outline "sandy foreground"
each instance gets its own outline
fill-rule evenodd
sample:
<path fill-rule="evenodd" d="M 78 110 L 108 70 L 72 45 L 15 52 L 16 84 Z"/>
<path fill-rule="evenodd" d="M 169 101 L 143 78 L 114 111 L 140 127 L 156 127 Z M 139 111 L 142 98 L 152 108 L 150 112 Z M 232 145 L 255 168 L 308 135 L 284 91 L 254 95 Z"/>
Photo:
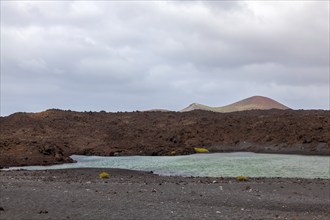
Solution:
<path fill-rule="evenodd" d="M 150 219 L 330 219 L 330 181 L 318 179 L 249 178 L 247 182 L 239 182 L 234 178 L 222 178 L 164 177 L 144 172 L 115 169 L 73 169 L 69 170 L 27 171 L 0 171 L 0 219 Z M 110 174 L 110 179 L 101 179 L 98 174 L 104 170 Z"/>

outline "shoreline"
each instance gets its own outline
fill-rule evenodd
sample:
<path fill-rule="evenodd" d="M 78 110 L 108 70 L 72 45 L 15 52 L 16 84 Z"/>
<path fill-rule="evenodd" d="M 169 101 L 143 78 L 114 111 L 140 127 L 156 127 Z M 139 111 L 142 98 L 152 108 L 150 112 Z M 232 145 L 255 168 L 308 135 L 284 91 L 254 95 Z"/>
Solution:
<path fill-rule="evenodd" d="M 90 156 L 111 157 L 117 157 L 138 156 L 147 156 L 154 157 L 171 156 L 169 155 L 120 155 L 116 156 L 102 155 L 97 154 L 93 155 L 73 154 L 67 157 L 70 158 L 65 161 L 55 161 L 48 163 L 37 163 L 39 162 L 33 163 L 29 162 L 28 164 L 26 163 L 16 163 L 13 165 L 6 165 L 8 164 L 2 165 L 0 163 L 0 170 L 5 169 L 11 167 L 35 166 L 44 166 L 59 165 L 64 164 L 77 163 L 77 161 L 75 161 L 70 157 L 74 155 L 86 156 Z M 233 151 L 227 150 L 229 151 L 213 151 L 211 150 L 210 152 L 205 154 L 220 153 L 244 153 L 265 154 L 286 155 L 308 156 L 326 156 L 324 157 L 330 156 L 330 152 L 326 152 L 322 153 L 319 152 L 314 154 L 315 153 L 309 152 L 298 152 L 276 151 Z M 197 154 L 199 153 L 192 153 L 190 154 L 184 154 L 172 155 L 175 156 L 187 156 Z"/>
<path fill-rule="evenodd" d="M 0 169 L 0 173 L 3 172 L 29 172 L 27 173 L 34 172 L 51 172 L 55 171 L 64 172 L 68 171 L 69 172 L 80 171 L 98 170 L 114 172 L 119 173 L 135 173 L 138 175 L 142 174 L 143 175 L 151 175 L 159 177 L 170 178 L 196 179 L 217 179 L 241 182 L 236 180 L 238 176 L 204 176 L 182 175 L 166 175 L 160 174 L 154 171 L 136 170 L 132 169 L 118 168 L 110 168 L 88 167 L 77 167 L 75 168 L 66 168 L 52 169 L 32 170 L 28 170 L 23 168 L 15 169 Z M 323 181 L 324 180 L 328 180 L 330 185 L 330 178 L 314 177 L 315 178 L 297 177 L 284 177 L 276 176 L 272 177 L 262 176 L 245 176 L 249 181 L 264 180 L 281 180 L 287 180 L 291 181 L 298 180 L 319 180 Z"/>
<path fill-rule="evenodd" d="M 330 201 L 329 195 L 330 191 L 330 180 L 318 179 L 286 178 L 250 178 L 246 181 L 239 182 L 234 178 L 160 176 L 147 172 L 135 171 L 120 169 L 111 169 L 81 168 L 77 169 L 34 171 L 0 171 L 0 188 L 1 192 L 0 205 L 0 217 L 4 219 L 134 219 L 247 219 L 293 219 L 328 219 L 330 212 L 328 208 Z M 104 170 L 110 174 L 110 179 L 102 179 L 97 175 Z"/>

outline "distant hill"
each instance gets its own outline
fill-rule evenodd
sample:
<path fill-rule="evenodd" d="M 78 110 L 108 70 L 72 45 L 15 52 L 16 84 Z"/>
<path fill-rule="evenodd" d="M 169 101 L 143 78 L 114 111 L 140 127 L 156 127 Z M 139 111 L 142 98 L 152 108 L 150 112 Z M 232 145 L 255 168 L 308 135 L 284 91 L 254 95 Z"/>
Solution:
<path fill-rule="evenodd" d="M 181 112 L 183 112 L 195 110 L 205 110 L 217 112 L 231 112 L 249 110 L 253 110 L 255 109 L 259 110 L 278 109 L 283 109 L 281 110 L 290 109 L 288 107 L 274 100 L 267 97 L 259 96 L 252 96 L 254 97 L 247 98 L 237 102 L 221 107 L 212 107 L 196 103 L 193 103 L 187 107 L 181 110 Z"/>
<path fill-rule="evenodd" d="M 151 109 L 143 111 L 144 112 L 172 112 L 170 110 L 164 109 Z"/>
<path fill-rule="evenodd" d="M 193 103 L 191 104 L 187 107 L 181 110 L 181 112 L 185 112 L 195 110 L 202 110 L 215 111 L 213 110 L 214 108 L 215 107 L 211 107 L 197 103 Z"/>

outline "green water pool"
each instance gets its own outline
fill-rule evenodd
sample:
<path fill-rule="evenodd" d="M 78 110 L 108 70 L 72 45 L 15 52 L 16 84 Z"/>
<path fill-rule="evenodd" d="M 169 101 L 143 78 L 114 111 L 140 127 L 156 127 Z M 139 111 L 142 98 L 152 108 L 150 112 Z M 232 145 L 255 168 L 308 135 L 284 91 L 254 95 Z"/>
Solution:
<path fill-rule="evenodd" d="M 157 174 L 164 175 L 195 176 L 224 177 L 233 177 L 241 175 L 253 177 L 286 177 L 309 178 L 321 178 L 330 179 L 330 156 L 309 156 L 297 155 L 275 154 L 265 154 L 241 152 L 223 153 L 197 154 L 181 156 L 128 156 L 112 157 L 90 156 L 73 155 L 71 156 L 77 163 L 48 166 L 37 166 L 15 167 L 8 169 L 20 169 L 35 170 L 56 169 L 79 168 L 119 168 L 135 170 L 152 171 Z"/>

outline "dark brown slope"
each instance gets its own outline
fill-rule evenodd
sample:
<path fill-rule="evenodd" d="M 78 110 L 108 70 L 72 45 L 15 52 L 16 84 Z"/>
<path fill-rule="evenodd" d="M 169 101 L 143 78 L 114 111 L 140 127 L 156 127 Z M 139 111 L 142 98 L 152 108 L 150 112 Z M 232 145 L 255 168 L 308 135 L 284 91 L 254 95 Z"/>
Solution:
<path fill-rule="evenodd" d="M 193 147 L 206 147 L 213 152 L 232 151 L 241 151 L 264 152 L 310 154 L 317 154 L 322 155 L 329 154 L 330 138 L 330 111 L 322 111 L 266 110 L 259 111 L 255 110 L 230 113 L 218 113 L 206 111 L 193 111 L 184 113 L 172 112 L 146 112 L 114 113 L 78 112 L 55 110 L 50 110 L 40 113 L 17 113 L 7 117 L 0 117 L 0 166 L 62 163 L 69 161 L 67 157 L 73 154 L 98 155 L 169 155 L 173 153 L 180 154 L 188 154 L 193 153 Z"/>

